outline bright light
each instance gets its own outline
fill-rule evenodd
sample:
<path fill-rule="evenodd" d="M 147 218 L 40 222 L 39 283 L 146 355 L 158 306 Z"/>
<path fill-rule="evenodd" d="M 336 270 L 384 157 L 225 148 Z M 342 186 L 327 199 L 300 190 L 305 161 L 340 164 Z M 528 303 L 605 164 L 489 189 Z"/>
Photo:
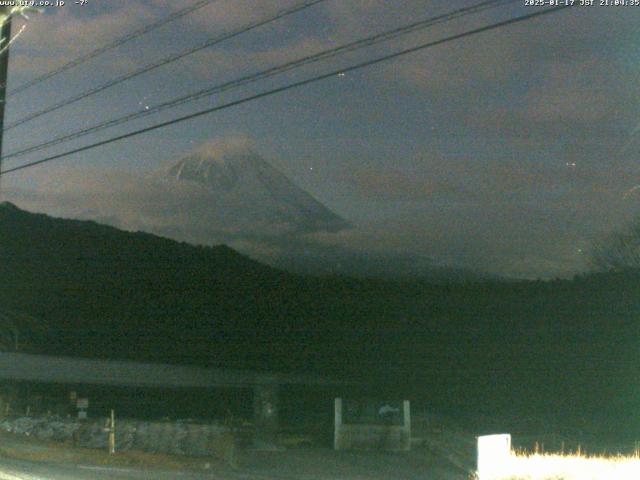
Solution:
<path fill-rule="evenodd" d="M 3 14 L 0 14 L 0 25 L 4 24 L 10 17 L 18 15 L 28 19 L 27 13 L 42 13 L 42 10 L 37 8 L 26 6 L 13 6 L 11 7 L 5 7 L 7 11 Z"/>
<path fill-rule="evenodd" d="M 27 20 L 30 17 L 26 14 L 32 12 L 41 13 L 41 10 L 32 7 L 22 6 L 15 6 L 11 7 L 5 7 L 4 13 L 0 14 L 0 28 L 11 18 L 16 16 L 20 16 Z M 26 27 L 26 22 L 20 28 L 16 34 L 9 40 L 5 39 L 0 39 L 0 54 L 4 52 L 24 31 Z"/>
<path fill-rule="evenodd" d="M 537 480 L 640 480 L 640 456 L 616 456 L 612 457 L 596 456 L 588 456 L 581 454 L 564 455 L 556 454 L 529 454 L 512 452 L 508 459 L 497 474 L 491 477 L 482 476 L 482 480 Z"/>
<path fill-rule="evenodd" d="M 478 476 L 479 480 L 491 480 L 495 478 L 501 478 L 510 459 L 511 453 L 511 436 L 507 434 L 492 435 L 482 436 L 477 438 L 477 459 Z"/>

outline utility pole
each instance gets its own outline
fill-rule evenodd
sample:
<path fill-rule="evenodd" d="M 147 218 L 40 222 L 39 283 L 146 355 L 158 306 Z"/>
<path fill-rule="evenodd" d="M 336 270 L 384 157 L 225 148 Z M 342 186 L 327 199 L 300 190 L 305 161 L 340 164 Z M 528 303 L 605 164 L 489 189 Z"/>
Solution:
<path fill-rule="evenodd" d="M 11 14 L 10 7 L 5 6 L 0 8 L 0 17 L 2 24 L 0 31 L 0 119 L 0 171 L 2 171 L 2 163 L 4 127 L 4 121 L 8 73 L 9 57 L 9 46 L 11 39 Z M 0 201 L 2 197 L 1 182 L 1 176 L 0 175 Z"/>

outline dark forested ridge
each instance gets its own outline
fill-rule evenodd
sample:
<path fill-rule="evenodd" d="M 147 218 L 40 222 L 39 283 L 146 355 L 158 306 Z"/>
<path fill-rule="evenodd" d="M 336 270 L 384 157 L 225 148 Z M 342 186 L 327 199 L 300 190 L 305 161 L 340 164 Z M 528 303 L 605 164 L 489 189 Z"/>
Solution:
<path fill-rule="evenodd" d="M 467 410 L 518 415 L 542 414 L 577 424 L 587 419 L 599 425 L 632 425 L 640 399 L 640 273 L 633 271 L 587 275 L 568 280 L 507 282 L 491 281 L 465 284 L 435 285 L 417 282 L 389 282 L 331 278 L 316 279 L 292 275 L 258 264 L 225 247 L 197 247 L 141 233 L 130 233 L 88 222 L 55 219 L 22 211 L 9 204 L 0 205 L 0 307 L 41 319 L 49 329 L 32 337 L 29 348 L 40 352 L 114 358 L 130 358 L 287 371 L 313 371 L 364 379 L 432 405 L 434 409 Z"/>

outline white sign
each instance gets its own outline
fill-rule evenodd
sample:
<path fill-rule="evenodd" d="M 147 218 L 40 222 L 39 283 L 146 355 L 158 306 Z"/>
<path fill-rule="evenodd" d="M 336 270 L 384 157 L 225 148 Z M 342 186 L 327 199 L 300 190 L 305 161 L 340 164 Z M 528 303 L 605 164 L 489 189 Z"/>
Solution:
<path fill-rule="evenodd" d="M 503 472 L 507 469 L 511 453 L 511 434 L 499 434 L 483 436 L 477 438 L 477 472 L 479 480 L 487 480 L 500 477 Z"/>

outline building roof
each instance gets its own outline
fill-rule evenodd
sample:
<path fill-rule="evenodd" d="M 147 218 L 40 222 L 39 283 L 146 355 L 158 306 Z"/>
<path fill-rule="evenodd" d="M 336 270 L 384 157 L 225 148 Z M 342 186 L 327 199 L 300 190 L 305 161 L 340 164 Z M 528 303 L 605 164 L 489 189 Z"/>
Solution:
<path fill-rule="evenodd" d="M 267 384 L 286 384 L 335 386 L 347 383 L 311 375 L 296 375 L 254 372 L 215 368 L 208 368 L 128 361 L 112 360 L 98 360 L 69 357 L 61 357 L 8 352 L 0 352 L 0 380 L 10 380 L 49 383 L 84 384 L 142 387 L 179 388 L 248 387 Z"/>

